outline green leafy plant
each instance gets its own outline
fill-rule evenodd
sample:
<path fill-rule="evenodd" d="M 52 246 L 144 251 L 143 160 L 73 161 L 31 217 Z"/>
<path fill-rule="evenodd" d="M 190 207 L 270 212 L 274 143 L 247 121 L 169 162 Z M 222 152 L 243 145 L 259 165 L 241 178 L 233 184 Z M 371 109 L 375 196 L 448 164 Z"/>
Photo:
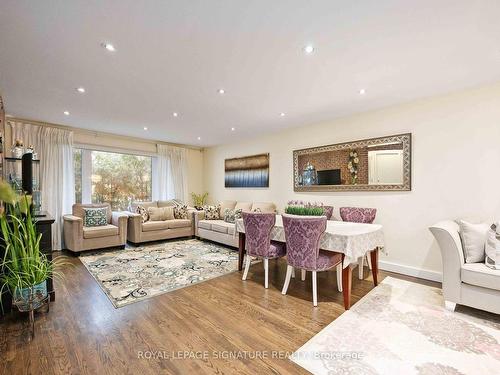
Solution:
<path fill-rule="evenodd" d="M 197 207 L 201 207 L 205 204 L 208 197 L 208 192 L 206 192 L 202 194 L 197 194 L 193 192 L 192 191 L 191 195 L 193 202 L 194 206 Z"/>
<path fill-rule="evenodd" d="M 291 206 L 287 206 L 285 209 L 285 213 L 293 215 L 308 216 L 323 216 L 324 214 L 324 209 L 320 207 L 315 207 Z"/>
<path fill-rule="evenodd" d="M 31 213 L 31 196 L 25 195 L 17 196 L 5 181 L 0 181 L 0 201 L 4 202 L 5 208 L 0 211 L 0 228 L 3 241 L 2 245 L 4 252 L 3 259 L 0 260 L 0 268 L 2 272 L 0 276 L 0 295 L 7 287 L 13 296 L 23 289 L 30 289 L 50 278 L 58 275 L 54 269 L 57 263 L 62 263 L 62 258 L 51 261 L 40 250 L 41 234 L 37 232 L 35 219 Z"/>

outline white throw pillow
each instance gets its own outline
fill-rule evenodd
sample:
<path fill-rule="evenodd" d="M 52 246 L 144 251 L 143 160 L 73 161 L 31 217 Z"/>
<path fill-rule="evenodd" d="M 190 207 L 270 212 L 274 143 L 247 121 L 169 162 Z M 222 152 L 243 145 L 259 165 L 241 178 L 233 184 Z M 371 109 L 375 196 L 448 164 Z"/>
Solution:
<path fill-rule="evenodd" d="M 463 220 L 459 220 L 458 223 L 460 227 L 460 235 L 462 242 L 465 260 L 466 263 L 474 263 L 483 262 L 485 259 L 485 248 L 488 229 L 490 229 L 488 224 L 484 223 L 478 224 L 473 224 Z"/>
<path fill-rule="evenodd" d="M 500 222 L 491 226 L 491 228 L 488 232 L 487 236 L 486 249 L 486 255 L 485 264 L 489 267 L 493 269 L 500 270 Z"/>

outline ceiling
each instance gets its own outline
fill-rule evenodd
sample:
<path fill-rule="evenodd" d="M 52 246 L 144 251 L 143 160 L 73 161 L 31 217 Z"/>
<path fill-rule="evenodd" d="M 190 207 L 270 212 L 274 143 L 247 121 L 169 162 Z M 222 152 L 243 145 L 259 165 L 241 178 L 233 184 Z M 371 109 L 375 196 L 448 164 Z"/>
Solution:
<path fill-rule="evenodd" d="M 424 97 L 500 80 L 500 1 L 442 0 L 386 0 L 346 1 L 324 0 L 184 0 L 46 1 L 2 0 L 0 10 L 0 86 L 8 115 L 119 134 L 200 146 L 227 143 L 286 128 L 314 123 Z M 111 53 L 100 45 L 104 42 L 112 43 L 117 50 Z M 308 56 L 303 48 L 311 43 L 315 51 Z M 80 85 L 87 90 L 83 95 L 75 90 Z M 223 96 L 217 92 L 221 87 L 227 92 Z"/>

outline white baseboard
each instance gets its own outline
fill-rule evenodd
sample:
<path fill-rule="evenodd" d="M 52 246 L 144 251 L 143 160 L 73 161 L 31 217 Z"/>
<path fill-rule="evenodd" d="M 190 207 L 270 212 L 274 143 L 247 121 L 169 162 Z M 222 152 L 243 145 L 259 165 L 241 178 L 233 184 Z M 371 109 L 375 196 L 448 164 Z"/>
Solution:
<path fill-rule="evenodd" d="M 405 275 L 438 282 L 442 282 L 442 274 L 439 272 L 423 269 L 411 266 L 403 265 L 395 263 L 379 260 L 379 269 L 401 274 Z"/>

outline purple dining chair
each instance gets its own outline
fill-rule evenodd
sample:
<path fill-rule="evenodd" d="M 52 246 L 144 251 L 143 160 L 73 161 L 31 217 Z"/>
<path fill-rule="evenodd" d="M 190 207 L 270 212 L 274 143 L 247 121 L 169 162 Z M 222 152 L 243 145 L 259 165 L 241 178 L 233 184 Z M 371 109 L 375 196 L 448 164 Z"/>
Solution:
<path fill-rule="evenodd" d="M 243 212 L 242 214 L 245 232 L 246 264 L 242 280 L 246 280 L 251 262 L 252 255 L 254 257 L 264 258 L 263 259 L 265 274 L 265 288 L 268 289 L 268 260 L 278 258 L 284 256 L 286 253 L 286 248 L 284 243 L 271 241 L 271 231 L 275 224 L 276 217 L 274 213 L 251 213 Z"/>
<path fill-rule="evenodd" d="M 288 263 L 285 283 L 283 287 L 282 294 L 286 294 L 294 268 L 299 268 L 308 271 L 312 271 L 313 301 L 313 305 L 317 307 L 317 272 L 326 271 L 342 264 L 342 254 L 330 251 L 320 250 L 320 238 L 325 231 L 327 226 L 327 220 L 325 216 L 301 216 L 282 214 L 287 250 L 287 263 Z M 339 284 L 339 290 L 342 289 Z"/>
<path fill-rule="evenodd" d="M 343 221 L 349 222 L 362 223 L 366 223 L 371 224 L 375 220 L 377 209 L 373 208 L 349 207 L 340 207 L 340 215 Z M 372 268 L 371 261 L 369 256 L 365 255 L 358 260 L 359 279 L 364 279 L 363 267 L 364 269 L 364 260 L 366 256 L 368 265 L 370 269 Z"/>

